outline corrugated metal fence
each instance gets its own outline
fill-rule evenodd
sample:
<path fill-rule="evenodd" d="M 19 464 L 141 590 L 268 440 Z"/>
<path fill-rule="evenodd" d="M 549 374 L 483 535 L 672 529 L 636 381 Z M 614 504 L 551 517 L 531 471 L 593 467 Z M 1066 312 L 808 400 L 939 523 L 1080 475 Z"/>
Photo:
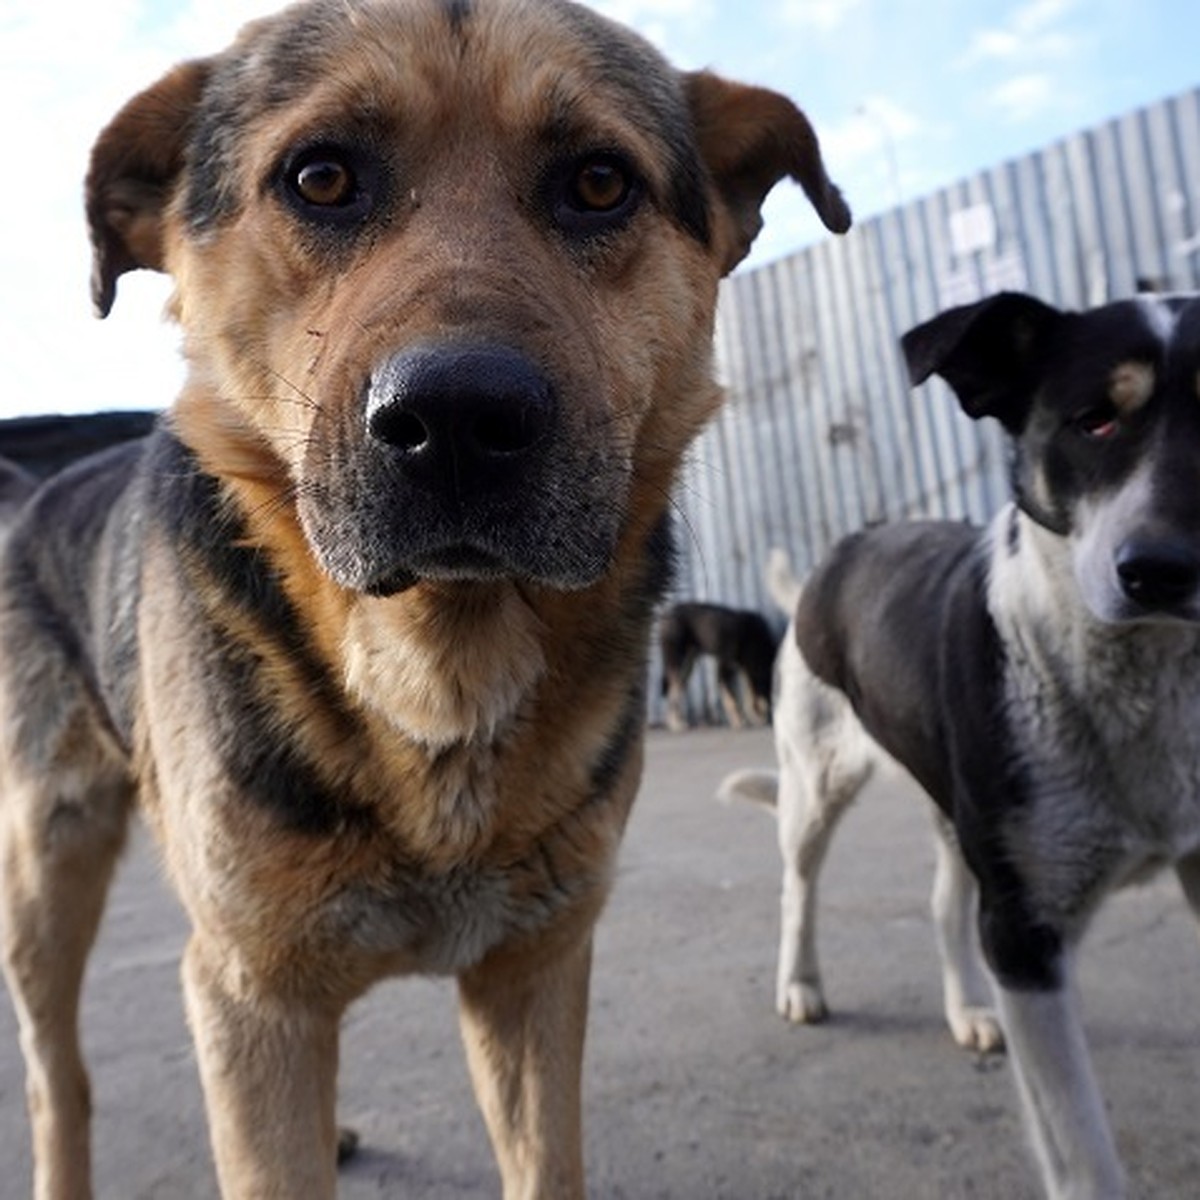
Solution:
<path fill-rule="evenodd" d="M 914 516 L 986 519 L 1006 497 L 1006 451 L 995 423 L 969 421 L 940 381 L 910 390 L 897 347 L 900 334 L 938 311 L 1002 289 L 1026 290 L 1062 307 L 1080 308 L 1146 290 L 1184 290 L 1200 287 L 1200 95 L 1200 88 L 1102 125 L 855 226 L 851 232 L 725 282 L 718 318 L 717 355 L 729 398 L 720 416 L 692 450 L 676 498 L 681 558 L 677 597 L 708 600 L 776 615 L 761 579 L 768 548 L 783 545 L 803 573 L 841 536 L 868 523 Z M 699 670 L 690 696 L 695 711 L 714 712 L 712 672 Z M 651 680 L 653 718 L 659 715 L 657 662 Z"/>

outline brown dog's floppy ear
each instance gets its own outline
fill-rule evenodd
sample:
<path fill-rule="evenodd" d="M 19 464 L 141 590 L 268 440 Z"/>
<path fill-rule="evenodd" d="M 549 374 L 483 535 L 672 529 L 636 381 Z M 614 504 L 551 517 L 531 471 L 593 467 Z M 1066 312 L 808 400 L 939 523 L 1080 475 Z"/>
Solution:
<path fill-rule="evenodd" d="M 182 63 L 150 88 L 131 99 L 101 133 L 93 149 L 85 187 L 85 206 L 93 252 L 92 297 L 96 314 L 104 318 L 113 306 L 117 278 L 126 271 L 141 267 L 163 269 L 163 217 L 181 167 L 194 111 L 210 71 L 206 61 Z"/>
<path fill-rule="evenodd" d="M 971 417 L 994 416 L 1013 434 L 1023 428 L 1047 342 L 1066 316 L 1058 310 L 1027 294 L 1004 291 L 974 304 L 949 309 L 902 335 L 901 342 L 912 384 L 917 385 L 937 373 L 951 386 L 965 412 Z"/>
<path fill-rule="evenodd" d="M 684 74 L 684 87 L 702 157 L 715 181 L 731 222 L 724 264 L 726 274 L 743 259 L 762 226 L 761 205 L 770 189 L 787 175 L 799 182 L 826 227 L 837 233 L 845 232 L 852 222 L 849 207 L 825 171 L 816 134 L 804 114 L 784 96 L 770 90 L 729 82 L 707 71 Z"/>

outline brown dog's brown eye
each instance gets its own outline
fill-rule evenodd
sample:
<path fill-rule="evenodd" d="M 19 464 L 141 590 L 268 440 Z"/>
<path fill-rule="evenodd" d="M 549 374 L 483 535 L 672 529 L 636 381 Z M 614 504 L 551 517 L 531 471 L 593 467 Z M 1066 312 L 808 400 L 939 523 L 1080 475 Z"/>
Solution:
<path fill-rule="evenodd" d="M 318 159 L 302 165 L 295 174 L 294 185 L 295 191 L 306 203 L 319 207 L 335 207 L 345 205 L 354 199 L 357 191 L 354 176 L 345 164 L 332 159 Z"/>
<path fill-rule="evenodd" d="M 548 175 L 546 181 L 550 213 L 561 231 L 574 240 L 585 243 L 591 239 L 616 233 L 632 219 L 646 193 L 646 184 L 625 156 L 615 151 L 598 150 L 563 159 Z"/>
<path fill-rule="evenodd" d="M 600 213 L 610 212 L 620 207 L 629 194 L 630 182 L 628 175 L 618 163 L 608 160 L 594 160 L 583 163 L 576 177 L 574 191 L 579 209 Z"/>

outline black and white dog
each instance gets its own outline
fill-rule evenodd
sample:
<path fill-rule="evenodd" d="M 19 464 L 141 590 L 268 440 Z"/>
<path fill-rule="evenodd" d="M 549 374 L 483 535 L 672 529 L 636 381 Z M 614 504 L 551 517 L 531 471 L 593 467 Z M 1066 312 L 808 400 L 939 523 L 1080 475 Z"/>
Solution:
<path fill-rule="evenodd" d="M 978 933 L 996 981 L 1000 1015 L 1047 1194 L 1077 1200 L 1124 1196 L 1123 1175 L 1085 1043 L 1074 981 L 1074 955 L 1090 918 L 1109 891 L 1169 864 L 1175 868 L 1190 906 L 1200 916 L 1200 297 L 1138 298 L 1082 313 L 1063 313 L 1030 297 L 1010 293 L 946 312 L 904 336 L 903 347 L 914 383 L 940 374 L 971 417 L 995 416 L 1012 436 L 1014 499 L 984 531 L 945 521 L 888 526 L 845 538 L 804 586 L 783 652 L 776 726 L 780 757 L 781 844 L 785 808 L 798 829 L 790 848 L 827 842 L 828 831 L 802 833 L 828 801 L 801 798 L 803 767 L 791 760 L 825 739 L 842 746 L 841 779 L 868 771 L 878 752 L 844 720 L 846 696 L 869 735 L 917 779 L 952 824 L 945 846 L 958 844 L 978 884 Z M 962 919 L 965 877 L 946 923 L 960 964 L 972 957 Z M 804 682 L 805 666 L 827 686 L 815 691 Z"/>
<path fill-rule="evenodd" d="M 819 1023 L 829 1014 L 820 969 L 816 932 L 818 877 L 840 819 L 872 779 L 888 773 L 901 774 L 903 770 L 866 731 L 845 694 L 820 680 L 809 668 L 801 652 L 793 618 L 780 647 L 776 668 L 774 735 L 779 771 L 748 769 L 733 772 L 720 783 L 718 797 L 721 801 L 748 800 L 774 811 L 783 866 L 776 1002 L 779 1014 L 792 1023 Z M 986 1053 L 1003 1049 L 1003 1037 L 992 1003 L 992 987 L 978 941 L 978 887 L 959 850 L 951 820 L 931 803 L 935 834 L 936 863 L 932 905 L 941 963 L 945 1017 L 955 1041 L 968 1050 Z M 801 591 L 784 550 L 773 550 L 766 568 L 767 591 L 783 611 L 795 614 Z"/>
<path fill-rule="evenodd" d="M 764 724 L 770 720 L 773 667 L 779 640 L 761 613 L 708 603 L 680 602 L 665 610 L 658 628 L 663 671 L 662 691 L 666 701 L 666 723 L 673 732 L 687 728 L 685 697 L 688 680 L 698 658 L 706 654 L 716 657 L 719 695 L 727 718 L 732 728 L 741 728 L 748 722 L 739 693 L 739 680 L 744 680 L 749 693 L 750 718 Z"/>

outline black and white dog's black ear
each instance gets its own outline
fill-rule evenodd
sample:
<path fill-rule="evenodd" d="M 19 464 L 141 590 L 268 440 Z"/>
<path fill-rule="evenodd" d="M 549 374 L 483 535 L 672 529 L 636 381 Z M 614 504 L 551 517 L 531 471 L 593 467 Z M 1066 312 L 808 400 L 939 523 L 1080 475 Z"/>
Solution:
<path fill-rule="evenodd" d="M 1029 295 L 1011 292 L 1002 292 L 974 304 L 953 308 L 905 333 L 901 340 L 911 382 L 917 385 L 938 374 L 951 386 L 965 412 L 971 417 L 994 416 L 1011 432 L 1016 433 L 1024 426 L 1046 345 L 1065 314 Z"/>

